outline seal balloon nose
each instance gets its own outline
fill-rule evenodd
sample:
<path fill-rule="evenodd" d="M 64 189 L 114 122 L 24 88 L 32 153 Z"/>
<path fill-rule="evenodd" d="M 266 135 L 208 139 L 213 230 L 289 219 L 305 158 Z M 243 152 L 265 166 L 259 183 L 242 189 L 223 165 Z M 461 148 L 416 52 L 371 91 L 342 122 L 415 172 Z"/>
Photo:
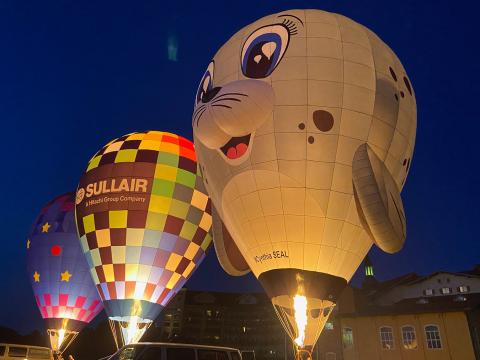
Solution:
<path fill-rule="evenodd" d="M 221 87 L 214 87 L 203 94 L 202 99 L 202 103 L 206 103 L 210 102 L 221 89 Z"/>

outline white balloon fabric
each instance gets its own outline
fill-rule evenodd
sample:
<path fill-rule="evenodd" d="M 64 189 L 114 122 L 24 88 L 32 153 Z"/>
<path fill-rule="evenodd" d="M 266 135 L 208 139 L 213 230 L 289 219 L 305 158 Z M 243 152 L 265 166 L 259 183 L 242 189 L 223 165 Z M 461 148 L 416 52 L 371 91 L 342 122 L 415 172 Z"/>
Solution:
<path fill-rule="evenodd" d="M 404 68 L 392 50 L 367 28 L 343 16 L 318 10 L 291 10 L 264 17 L 240 30 L 223 45 L 214 57 L 200 83 L 196 98 L 192 123 L 197 154 L 205 184 L 222 224 L 214 220 L 214 241 L 221 264 L 228 273 L 239 276 L 250 269 L 259 280 L 271 298 L 287 330 L 300 349 L 311 349 L 342 290 L 374 243 L 386 252 L 396 252 L 402 248 L 406 235 L 406 221 L 400 194 L 408 173 L 414 148 L 416 129 L 416 102 L 412 86 Z M 303 320 L 302 306 L 306 307 L 306 325 Z M 231 238 L 237 248 L 229 244 Z"/>

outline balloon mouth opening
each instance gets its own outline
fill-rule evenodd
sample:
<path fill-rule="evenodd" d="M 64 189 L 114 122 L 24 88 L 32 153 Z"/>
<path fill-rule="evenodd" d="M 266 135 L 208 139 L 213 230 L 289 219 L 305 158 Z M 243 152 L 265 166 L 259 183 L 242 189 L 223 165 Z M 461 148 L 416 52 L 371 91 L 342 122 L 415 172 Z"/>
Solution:
<path fill-rule="evenodd" d="M 313 359 L 312 355 L 312 351 L 308 349 L 302 349 L 298 348 L 296 349 L 295 360 L 309 360 Z"/>
<path fill-rule="evenodd" d="M 277 315 L 285 330 L 291 339 L 295 347 L 297 355 L 300 353 L 310 352 L 314 347 L 327 322 L 329 317 L 335 306 L 334 302 L 304 295 L 298 293 L 292 296 L 286 295 L 277 296 L 271 299 L 273 305 Z"/>
<path fill-rule="evenodd" d="M 347 284 L 345 279 L 328 274 L 300 269 L 289 268 L 287 269 L 275 269 L 262 273 L 258 278 L 272 302 L 276 313 L 285 331 L 291 339 L 297 352 L 301 350 L 311 351 L 325 326 L 331 313 L 334 308 L 340 294 Z"/>
<path fill-rule="evenodd" d="M 67 348 L 77 335 L 79 333 L 76 331 L 72 331 L 65 328 L 59 328 L 57 329 L 47 329 L 47 333 L 49 337 L 52 350 L 57 353 L 61 353 Z"/>
<path fill-rule="evenodd" d="M 229 138 L 231 139 L 220 148 L 221 153 L 229 160 L 235 160 L 243 158 L 247 153 L 249 149 L 252 136 L 251 132 L 250 134 L 243 136 Z"/>
<path fill-rule="evenodd" d="M 110 317 L 109 320 L 110 325 L 116 344 L 118 348 L 122 346 L 138 342 L 153 322 L 153 321 L 148 319 L 144 319 L 138 316 L 129 316 L 127 317 Z"/>

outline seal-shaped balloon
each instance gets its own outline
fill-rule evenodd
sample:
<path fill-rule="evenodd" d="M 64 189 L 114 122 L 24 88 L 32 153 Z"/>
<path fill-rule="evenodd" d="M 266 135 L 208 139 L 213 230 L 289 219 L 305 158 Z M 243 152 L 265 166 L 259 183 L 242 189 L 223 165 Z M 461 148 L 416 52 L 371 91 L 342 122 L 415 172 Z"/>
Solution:
<path fill-rule="evenodd" d="M 220 219 L 213 222 L 215 248 L 222 267 L 231 275 L 241 275 L 251 270 L 265 288 L 289 334 L 301 350 L 312 349 L 339 295 L 373 244 L 390 253 L 401 250 L 406 237 L 406 221 L 400 194 L 409 170 L 415 141 L 416 125 L 416 101 L 410 79 L 395 53 L 367 28 L 343 16 L 318 10 L 292 10 L 264 17 L 237 32 L 215 54 L 200 82 L 195 100 L 192 121 L 195 145 L 207 189 Z"/>

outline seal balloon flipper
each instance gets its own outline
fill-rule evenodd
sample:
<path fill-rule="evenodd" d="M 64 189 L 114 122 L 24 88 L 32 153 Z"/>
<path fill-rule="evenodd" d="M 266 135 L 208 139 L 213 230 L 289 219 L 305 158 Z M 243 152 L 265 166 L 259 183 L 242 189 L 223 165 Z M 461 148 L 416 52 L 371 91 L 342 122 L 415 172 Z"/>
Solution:
<path fill-rule="evenodd" d="M 406 221 L 403 205 L 398 188 L 390 172 L 368 144 L 365 143 L 358 147 L 355 153 L 352 166 L 352 177 L 353 181 L 354 195 L 359 217 L 365 229 L 369 234 L 374 242 L 379 248 L 388 253 L 395 253 L 402 249 L 406 238 Z"/>
<path fill-rule="evenodd" d="M 220 218 L 215 208 L 212 206 L 212 227 L 214 247 L 220 264 L 224 271 L 233 276 L 241 276 L 250 272 L 250 268 L 241 253 L 234 241 L 225 225 Z"/>

